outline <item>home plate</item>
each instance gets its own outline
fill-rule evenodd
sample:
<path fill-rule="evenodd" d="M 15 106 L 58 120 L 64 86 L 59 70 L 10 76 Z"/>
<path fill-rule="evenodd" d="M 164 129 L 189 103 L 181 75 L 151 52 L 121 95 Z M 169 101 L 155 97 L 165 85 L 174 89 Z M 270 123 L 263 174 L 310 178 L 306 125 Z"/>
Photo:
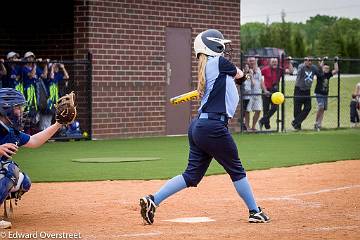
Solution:
<path fill-rule="evenodd" d="M 165 221 L 181 223 L 198 223 L 207 222 L 211 222 L 216 221 L 212 219 L 207 217 L 189 217 L 185 218 L 178 218 L 167 220 L 162 220 Z"/>

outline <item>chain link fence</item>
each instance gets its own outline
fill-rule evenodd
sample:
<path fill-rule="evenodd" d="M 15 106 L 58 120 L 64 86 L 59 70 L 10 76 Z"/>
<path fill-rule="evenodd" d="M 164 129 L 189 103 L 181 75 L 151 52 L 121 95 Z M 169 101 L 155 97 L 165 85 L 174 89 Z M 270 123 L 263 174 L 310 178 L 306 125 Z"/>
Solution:
<path fill-rule="evenodd" d="M 262 90 L 261 94 L 256 93 L 246 90 L 244 84 L 241 86 L 240 97 L 242 103 L 240 107 L 240 111 L 243 118 L 239 120 L 242 127 L 242 132 L 268 132 L 289 131 L 299 130 L 298 126 L 293 127 L 295 102 L 302 102 L 307 101 L 307 106 L 302 105 L 301 109 L 309 112 L 301 123 L 301 130 L 321 130 L 350 127 L 350 104 L 355 87 L 360 80 L 360 59 L 322 58 L 325 64 L 329 66 L 330 71 L 334 70 L 334 63 L 337 62 L 339 71 L 332 76 L 328 82 L 329 91 L 328 96 L 316 96 L 315 91 L 318 79 L 314 76 L 308 96 L 301 96 L 297 93 L 294 93 L 296 80 L 298 76 L 298 68 L 300 64 L 304 62 L 304 58 L 290 58 L 283 55 L 273 56 L 246 55 L 242 54 L 241 59 L 241 66 L 243 70 L 250 64 L 251 59 L 255 59 L 257 67 L 263 72 L 265 67 L 269 65 L 272 59 L 276 59 L 278 63 L 271 73 L 276 75 L 278 82 L 276 88 L 272 89 L 272 92 L 279 91 L 285 95 L 285 103 L 277 107 L 266 128 L 264 124 L 259 124 L 267 112 L 266 105 L 266 101 L 271 97 Z M 263 108 L 255 128 L 256 129 L 252 129 L 252 122 L 254 115 L 256 119 L 255 111 L 246 112 L 246 99 L 256 97 L 261 95 Z M 320 113 L 318 112 L 320 100 L 327 100 L 327 108 L 324 112 L 320 128 L 318 125 Z M 319 63 L 320 58 L 310 58 L 312 64 L 320 68 Z M 246 115 L 250 115 L 250 131 L 246 125 Z"/>

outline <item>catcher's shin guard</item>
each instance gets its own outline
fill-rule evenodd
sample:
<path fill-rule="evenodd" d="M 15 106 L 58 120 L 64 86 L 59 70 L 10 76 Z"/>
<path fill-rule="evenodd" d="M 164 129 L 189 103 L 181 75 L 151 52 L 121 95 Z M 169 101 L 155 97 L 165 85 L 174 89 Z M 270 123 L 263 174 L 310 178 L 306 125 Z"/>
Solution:
<path fill-rule="evenodd" d="M 12 161 L 2 161 L 0 164 L 1 164 L 0 175 L 0 204 L 4 203 L 4 218 L 8 218 L 12 215 L 13 209 L 12 203 L 10 197 L 9 199 L 9 194 L 12 188 L 17 185 L 19 177 L 19 169 L 17 165 Z M 7 200 L 9 203 L 9 208 L 7 205 Z"/>
<path fill-rule="evenodd" d="M 22 195 L 29 191 L 31 186 L 31 181 L 27 174 L 21 172 L 20 171 L 18 180 L 17 185 L 11 188 L 7 198 L 4 202 L 4 215 L 5 219 L 9 219 L 12 217 L 13 213 L 13 205 L 14 201 L 16 206 L 18 202 L 21 199 Z"/>
<path fill-rule="evenodd" d="M 31 186 L 31 181 L 29 177 L 26 173 L 20 172 L 18 181 L 17 185 L 13 187 L 10 191 L 11 192 L 10 196 L 11 198 L 15 198 L 15 204 L 17 204 L 17 201 L 21 199 L 21 196 L 30 190 Z"/>
<path fill-rule="evenodd" d="M 0 204 L 1 204 L 5 201 L 9 194 L 11 189 L 15 186 L 17 185 L 19 177 L 19 169 L 17 165 L 12 161 L 3 161 L 2 163 L 1 161 L 0 178 Z"/>

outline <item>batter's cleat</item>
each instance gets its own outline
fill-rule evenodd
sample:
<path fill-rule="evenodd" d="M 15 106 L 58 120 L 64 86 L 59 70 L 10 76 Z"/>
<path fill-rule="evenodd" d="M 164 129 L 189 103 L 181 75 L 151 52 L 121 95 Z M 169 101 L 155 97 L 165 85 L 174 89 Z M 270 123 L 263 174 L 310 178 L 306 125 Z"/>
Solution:
<path fill-rule="evenodd" d="M 140 212 L 145 224 L 149 224 L 150 225 L 154 223 L 154 216 L 157 205 L 154 203 L 154 197 L 151 195 L 147 195 L 149 196 L 142 197 L 140 200 L 140 204 L 141 210 Z"/>
<path fill-rule="evenodd" d="M 266 223 L 270 221 L 270 218 L 264 213 L 260 207 L 257 208 L 259 208 L 259 212 L 258 212 L 255 210 L 250 210 L 249 213 L 249 223 Z"/>
<path fill-rule="evenodd" d="M 1 220 L 0 223 L 0 229 L 7 229 L 12 227 L 12 226 L 11 222 L 5 221 L 6 220 Z"/>

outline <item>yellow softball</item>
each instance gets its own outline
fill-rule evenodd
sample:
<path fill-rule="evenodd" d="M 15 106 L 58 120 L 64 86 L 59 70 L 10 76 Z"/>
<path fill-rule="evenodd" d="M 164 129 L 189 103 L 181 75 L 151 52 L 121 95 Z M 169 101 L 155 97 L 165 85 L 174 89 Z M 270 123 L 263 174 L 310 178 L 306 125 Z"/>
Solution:
<path fill-rule="evenodd" d="M 276 92 L 272 94 L 271 99 L 271 100 L 274 104 L 278 105 L 283 103 L 285 99 L 283 94 L 280 92 Z"/>

